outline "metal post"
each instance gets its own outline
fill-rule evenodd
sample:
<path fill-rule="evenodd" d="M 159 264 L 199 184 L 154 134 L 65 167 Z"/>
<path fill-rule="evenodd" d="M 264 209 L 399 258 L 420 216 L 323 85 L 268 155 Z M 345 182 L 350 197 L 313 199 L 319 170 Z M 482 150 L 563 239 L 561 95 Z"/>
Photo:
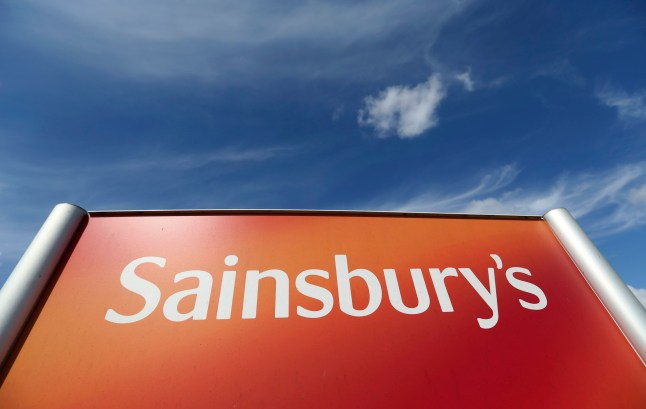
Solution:
<path fill-rule="evenodd" d="M 4 362 L 41 295 L 79 227 L 87 216 L 87 212 L 82 208 L 69 204 L 58 204 L 52 211 L 0 291 L 0 365 Z"/>
<path fill-rule="evenodd" d="M 625 335 L 644 363 L 646 363 L 646 311 L 639 301 L 629 289 L 566 209 L 560 208 L 549 211 L 544 217 L 554 233 L 604 305 Z"/>

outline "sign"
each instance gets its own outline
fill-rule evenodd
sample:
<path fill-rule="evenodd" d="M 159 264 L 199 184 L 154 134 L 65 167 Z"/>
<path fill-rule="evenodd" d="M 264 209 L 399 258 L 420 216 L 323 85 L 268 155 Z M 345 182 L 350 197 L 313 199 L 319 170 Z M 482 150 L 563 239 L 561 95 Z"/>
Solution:
<path fill-rule="evenodd" d="M 37 307 L 4 363 L 0 389 L 0 408 L 116 408 L 260 408 L 525 407 L 646 407 L 646 366 L 543 217 L 486 217 L 270 211 L 266 212 L 89 213 L 38 302 Z"/>

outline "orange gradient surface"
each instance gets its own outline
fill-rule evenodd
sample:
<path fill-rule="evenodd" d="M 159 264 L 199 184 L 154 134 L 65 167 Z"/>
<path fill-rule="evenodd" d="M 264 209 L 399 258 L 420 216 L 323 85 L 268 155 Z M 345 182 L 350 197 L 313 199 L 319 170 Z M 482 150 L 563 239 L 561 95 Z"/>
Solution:
<path fill-rule="evenodd" d="M 0 391 L 0 408 L 465 408 L 646 408 L 646 369 L 544 221 L 323 215 L 273 215 L 92 216 L 24 340 L 4 369 Z M 339 310 L 334 254 L 347 254 L 349 269 L 368 269 L 378 277 L 384 294 L 379 308 L 367 317 L 352 317 Z M 499 318 L 493 329 L 480 329 L 476 318 L 489 318 L 492 311 L 464 277 L 447 277 L 446 284 L 455 312 L 441 311 L 428 268 L 467 267 L 487 286 L 487 269 L 495 266 L 490 254 L 500 255 L 504 268 L 495 271 Z M 189 270 L 205 270 L 214 277 L 207 319 L 172 322 L 163 317 L 162 304 L 172 293 L 196 287 L 196 279 L 173 282 L 176 273 Z M 126 264 L 146 255 L 166 258 L 166 266 L 141 265 L 136 273 L 161 288 L 161 303 L 149 317 L 132 324 L 113 324 L 103 318 L 110 307 L 123 314 L 135 314 L 145 305 L 142 297 L 123 288 L 118 280 Z M 246 270 L 283 269 L 290 277 L 289 318 L 274 318 L 275 286 L 270 278 L 260 281 L 257 319 L 241 319 Z M 409 269 L 422 268 L 431 303 L 428 311 L 412 316 L 394 310 L 387 296 L 383 268 L 395 268 L 405 305 L 418 305 Z M 330 280 L 313 276 L 309 281 L 332 291 L 335 306 L 325 318 L 305 318 L 297 315 L 298 305 L 317 311 L 322 303 L 298 293 L 294 280 L 301 271 L 314 268 L 330 271 Z M 232 253 L 239 257 L 231 320 L 216 320 L 220 284 L 225 270 L 224 258 Z M 509 285 L 504 271 L 511 266 L 528 268 L 532 275 L 522 279 L 541 288 L 548 300 L 547 308 L 537 311 L 522 308 L 518 299 L 535 302 L 536 298 Z M 354 279 L 352 289 L 354 304 L 358 308 L 367 304 L 366 285 Z M 190 312 L 196 299 L 188 296 L 179 308 Z"/>

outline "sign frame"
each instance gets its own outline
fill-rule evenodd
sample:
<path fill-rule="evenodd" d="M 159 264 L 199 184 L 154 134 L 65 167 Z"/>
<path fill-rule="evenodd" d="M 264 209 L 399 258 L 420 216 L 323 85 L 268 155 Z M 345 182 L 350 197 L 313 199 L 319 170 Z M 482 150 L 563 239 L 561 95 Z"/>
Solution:
<path fill-rule="evenodd" d="M 63 203 L 54 208 L 0 291 L 0 364 L 4 365 L 27 322 L 38 305 L 52 278 L 90 217 L 188 215 L 310 215 L 378 216 L 412 218 L 454 218 L 544 220 L 624 335 L 643 363 L 646 363 L 646 310 L 599 251 L 568 211 L 563 208 L 551 210 L 542 216 L 453 214 L 436 213 L 300 210 L 159 210 L 127 211 L 87 211 L 75 205 Z"/>

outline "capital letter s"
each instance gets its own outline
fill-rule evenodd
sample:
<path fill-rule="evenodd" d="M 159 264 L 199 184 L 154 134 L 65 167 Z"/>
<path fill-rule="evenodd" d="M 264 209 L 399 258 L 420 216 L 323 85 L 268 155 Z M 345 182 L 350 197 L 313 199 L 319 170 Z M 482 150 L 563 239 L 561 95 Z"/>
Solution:
<path fill-rule="evenodd" d="M 160 290 L 155 284 L 136 275 L 135 269 L 140 265 L 146 263 L 152 263 L 164 268 L 166 262 L 166 258 L 156 257 L 141 257 L 129 263 L 123 270 L 121 274 L 120 281 L 123 287 L 128 290 L 139 295 L 144 298 L 145 304 L 141 311 L 133 315 L 122 315 L 112 309 L 108 309 L 105 316 L 105 320 L 113 323 L 122 324 L 133 323 L 142 320 L 151 314 L 155 309 L 159 303 L 161 296 Z"/>

